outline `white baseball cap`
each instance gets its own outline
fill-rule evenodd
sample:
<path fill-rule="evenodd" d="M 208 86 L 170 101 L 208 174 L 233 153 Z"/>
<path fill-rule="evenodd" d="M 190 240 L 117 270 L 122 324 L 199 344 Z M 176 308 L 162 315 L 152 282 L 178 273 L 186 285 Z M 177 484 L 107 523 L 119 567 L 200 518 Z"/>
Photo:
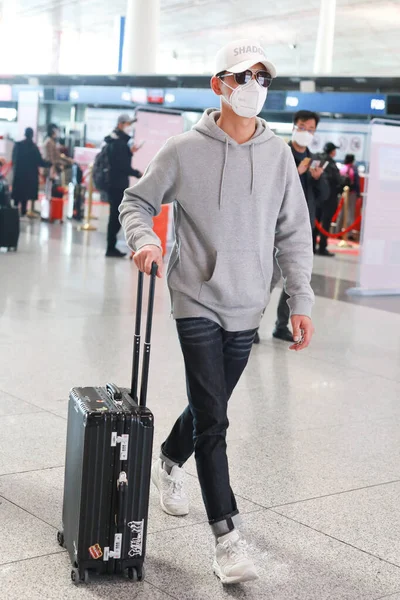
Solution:
<path fill-rule="evenodd" d="M 224 71 L 228 71 L 232 73 L 239 73 L 248 69 L 259 62 L 263 64 L 274 79 L 277 74 L 276 69 L 273 63 L 267 60 L 265 53 L 263 49 L 258 42 L 250 39 L 242 39 L 230 43 L 221 48 L 216 55 L 215 70 L 215 75 Z"/>

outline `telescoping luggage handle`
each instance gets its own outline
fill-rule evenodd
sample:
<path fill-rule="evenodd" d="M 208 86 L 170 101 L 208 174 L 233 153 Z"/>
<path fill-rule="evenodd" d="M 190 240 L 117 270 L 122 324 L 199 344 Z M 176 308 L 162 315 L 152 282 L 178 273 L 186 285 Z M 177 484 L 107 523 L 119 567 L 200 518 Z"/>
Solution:
<path fill-rule="evenodd" d="M 147 317 L 144 346 L 144 354 L 143 358 L 140 397 L 138 404 L 146 407 L 151 345 L 151 338 L 153 315 L 156 278 L 158 268 L 157 264 L 153 262 L 150 275 L 150 281 L 148 302 Z M 134 340 L 133 362 L 131 386 L 131 396 L 136 402 L 138 391 L 139 360 L 140 356 L 141 332 L 141 322 L 143 299 L 143 282 L 144 276 L 143 272 L 139 271 L 138 279 L 136 313 Z"/>

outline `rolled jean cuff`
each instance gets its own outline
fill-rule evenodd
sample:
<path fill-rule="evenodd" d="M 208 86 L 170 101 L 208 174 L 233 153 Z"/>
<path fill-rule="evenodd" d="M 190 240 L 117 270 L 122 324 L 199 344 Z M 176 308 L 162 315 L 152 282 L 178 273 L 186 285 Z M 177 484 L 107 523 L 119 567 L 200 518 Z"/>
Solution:
<path fill-rule="evenodd" d="M 241 523 L 241 519 L 238 511 L 237 510 L 230 514 L 231 515 L 226 515 L 220 519 L 216 520 L 208 521 L 214 534 L 217 538 L 227 534 L 231 531 L 235 529 L 240 527 Z"/>
<path fill-rule="evenodd" d="M 172 469 L 175 466 L 183 467 L 181 466 L 185 463 L 181 462 L 175 461 L 167 456 L 163 453 L 163 450 L 161 450 L 159 455 L 160 459 L 164 462 L 166 466 Z"/>

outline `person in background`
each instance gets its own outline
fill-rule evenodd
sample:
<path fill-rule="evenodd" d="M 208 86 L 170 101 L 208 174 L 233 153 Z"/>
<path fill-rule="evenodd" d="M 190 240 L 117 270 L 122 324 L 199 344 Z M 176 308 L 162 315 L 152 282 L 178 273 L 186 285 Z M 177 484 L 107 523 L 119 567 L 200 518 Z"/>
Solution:
<path fill-rule="evenodd" d="M 194 452 L 203 497 L 210 525 L 215 536 L 214 572 L 226 585 L 257 579 L 257 572 L 239 532 L 240 523 L 238 507 L 230 482 L 226 444 L 228 402 L 248 362 L 256 330 L 269 299 L 274 250 L 287 285 L 295 343 L 291 350 L 303 350 L 311 341 L 313 328 L 310 316 L 314 298 L 310 283 L 312 264 L 312 236 L 306 203 L 290 150 L 283 140 L 274 135 L 264 120 L 256 118 L 264 106 L 269 86 L 277 72 L 258 42 L 251 40 L 238 40 L 227 45 L 218 52 L 211 86 L 215 94 L 221 98 L 221 110 L 207 109 L 199 122 L 189 132 L 170 138 L 150 164 L 143 178 L 133 187 L 126 190 L 120 211 L 127 243 L 135 253 L 135 262 L 140 270 L 149 274 L 154 261 L 158 266 L 158 275 L 162 277 L 163 263 L 160 240 L 153 230 L 153 218 L 160 213 L 162 204 L 174 203 L 176 241 L 171 256 L 167 277 L 175 320 L 185 363 L 188 404 L 162 446 L 160 457 L 152 467 L 152 480 L 159 492 L 161 508 L 169 515 L 182 516 L 189 512 L 189 500 L 184 488 L 183 466 Z"/>
<path fill-rule="evenodd" d="M 332 218 L 336 211 L 338 206 L 338 197 L 343 188 L 341 175 L 334 159 L 336 155 L 337 146 L 331 142 L 325 143 L 324 151 L 319 157 L 322 168 L 327 162 L 327 165 L 324 170 L 329 186 L 329 194 L 328 199 L 317 207 L 317 212 L 316 216 L 317 220 L 321 222 L 323 228 L 329 232 Z M 313 240 L 314 252 L 321 256 L 332 257 L 335 255 L 327 250 L 327 245 L 328 241 L 327 237 L 319 232 L 315 226 L 313 233 Z M 320 235 L 319 247 L 317 251 L 317 236 Z"/>
<path fill-rule="evenodd" d="M 295 115 L 292 139 L 289 143 L 306 200 L 312 229 L 314 229 L 317 207 L 323 205 L 329 195 L 329 185 L 320 163 L 313 165 L 315 158 L 309 149 L 320 120 L 318 113 L 306 110 L 300 110 Z M 288 303 L 290 296 L 286 291 L 286 281 L 278 304 L 277 319 L 273 333 L 274 338 L 293 343 L 293 335 L 289 328 L 290 309 Z M 277 265 L 275 264 L 274 276 L 272 286 L 278 281 L 280 275 L 277 271 Z"/>
<path fill-rule="evenodd" d="M 136 152 L 136 147 L 130 143 L 134 133 L 133 124 L 136 120 L 127 114 L 123 114 L 118 117 L 117 125 L 113 132 L 104 139 L 108 147 L 108 153 L 110 168 L 108 197 L 110 209 L 107 238 L 107 244 L 106 257 L 122 258 L 127 255 L 116 248 L 117 236 L 121 226 L 119 219 L 119 209 L 124 193 L 125 189 L 129 187 L 129 177 L 132 176 L 139 179 L 142 175 L 140 171 L 132 168 L 132 153 Z"/>
<path fill-rule="evenodd" d="M 69 166 L 73 164 L 73 160 L 67 157 L 61 153 L 58 141 L 59 139 L 59 130 L 56 124 L 51 124 L 48 126 L 47 137 L 44 144 L 44 153 L 46 161 L 51 163 L 50 170 L 45 174 L 53 180 L 57 180 L 61 172 L 65 166 Z"/>
<path fill-rule="evenodd" d="M 38 197 L 39 185 L 39 167 L 45 167 L 49 168 L 53 165 L 50 161 L 44 160 L 37 146 L 33 141 L 34 133 L 32 128 L 25 129 L 25 139 L 16 143 L 14 146 L 12 158 L 13 168 L 12 198 L 16 207 L 20 206 L 21 216 L 25 216 L 27 212 L 27 206 L 28 200 L 32 200 L 32 205 Z M 34 214 L 32 206 L 32 215 Z"/>
<path fill-rule="evenodd" d="M 355 155 L 351 154 L 347 154 L 344 160 L 344 164 L 340 170 L 340 174 L 342 179 L 341 183 L 343 187 L 349 186 L 350 190 L 348 209 L 348 222 L 346 226 L 351 225 L 355 219 L 355 213 L 357 200 L 360 196 L 360 179 L 355 161 Z M 343 219 L 343 212 L 342 210 L 338 220 L 338 232 L 344 227 Z M 353 239 L 350 234 L 349 238 Z"/>

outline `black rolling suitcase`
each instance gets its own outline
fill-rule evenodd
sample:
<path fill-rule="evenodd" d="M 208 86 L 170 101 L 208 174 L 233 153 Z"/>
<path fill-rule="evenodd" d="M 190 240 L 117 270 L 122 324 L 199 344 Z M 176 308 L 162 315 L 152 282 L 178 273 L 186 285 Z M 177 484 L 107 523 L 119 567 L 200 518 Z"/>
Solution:
<path fill-rule="evenodd" d="M 138 382 L 143 284 L 143 274 L 139 273 L 131 389 L 120 389 L 112 383 L 102 387 L 73 388 L 70 393 L 68 419 L 63 511 L 63 528 L 57 534 L 59 544 L 68 550 L 72 564 L 71 579 L 76 584 L 89 581 L 91 572 L 110 575 L 121 574 L 132 580 L 143 580 L 144 572 L 151 466 L 154 424 L 152 414 L 146 405 L 150 352 L 150 343 L 157 267 L 154 263 L 151 274 L 140 395 L 140 402 L 137 395 Z"/>
<path fill-rule="evenodd" d="M 10 250 L 17 251 L 20 229 L 20 221 L 18 209 L 10 206 L 0 206 L 0 248 L 4 247 Z"/>

